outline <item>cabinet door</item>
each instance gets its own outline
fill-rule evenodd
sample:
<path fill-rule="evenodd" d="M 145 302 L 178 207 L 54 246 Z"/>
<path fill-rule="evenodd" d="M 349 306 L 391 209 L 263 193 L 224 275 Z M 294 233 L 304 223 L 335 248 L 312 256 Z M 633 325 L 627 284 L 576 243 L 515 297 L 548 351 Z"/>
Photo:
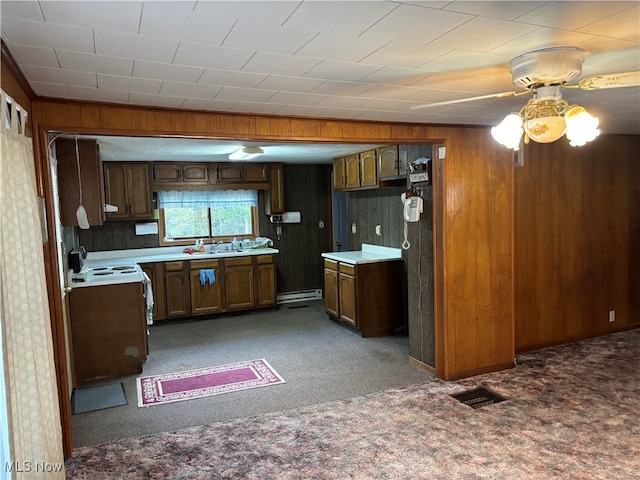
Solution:
<path fill-rule="evenodd" d="M 200 269 L 191 269 L 190 275 L 191 314 L 196 315 L 220 312 L 222 309 L 222 305 L 220 283 L 220 269 L 214 269 L 215 281 L 213 285 L 206 284 L 202 285 L 200 278 Z"/>
<path fill-rule="evenodd" d="M 378 185 L 377 172 L 377 166 L 375 150 L 370 150 L 359 154 L 360 168 L 360 186 L 365 187 L 374 187 Z"/>
<path fill-rule="evenodd" d="M 283 164 L 277 163 L 279 164 L 271 164 L 270 169 L 270 185 L 269 189 L 265 194 L 265 212 L 267 215 L 278 214 L 282 214 L 285 212 L 284 199 Z"/>
<path fill-rule="evenodd" d="M 242 165 L 235 165 L 217 164 L 217 179 L 219 183 L 234 183 L 241 182 L 243 178 L 243 174 Z"/>
<path fill-rule="evenodd" d="M 182 170 L 183 182 L 189 184 L 207 184 L 209 181 L 209 176 L 207 164 L 203 163 L 201 164 L 182 164 Z"/>
<path fill-rule="evenodd" d="M 153 180 L 155 184 L 178 184 L 182 181 L 181 172 L 181 164 L 165 163 L 153 163 Z"/>
<path fill-rule="evenodd" d="M 339 292 L 339 297 L 340 319 L 345 322 L 357 327 L 356 314 L 356 300 L 355 277 L 347 274 L 339 273 L 339 284 L 338 288 Z"/>
<path fill-rule="evenodd" d="M 337 318 L 339 317 L 338 288 L 338 274 L 336 270 L 325 268 L 324 271 L 324 287 L 325 305 L 325 309 L 328 314 Z"/>
<path fill-rule="evenodd" d="M 161 261 L 157 263 L 141 264 L 140 266 L 150 279 L 152 288 L 154 302 L 153 309 L 153 316 L 154 320 L 161 320 L 165 318 L 165 297 L 164 274 L 164 265 Z"/>
<path fill-rule="evenodd" d="M 398 154 L 398 145 L 391 145 L 389 146 L 381 147 L 376 150 L 377 156 L 378 177 L 380 179 L 397 177 L 399 175 L 405 175 L 399 173 Z"/>
<path fill-rule="evenodd" d="M 133 163 L 127 165 L 129 206 L 129 218 L 152 218 L 153 214 L 152 209 L 152 205 L 151 192 L 149 178 L 149 165 L 146 163 Z"/>
<path fill-rule="evenodd" d="M 176 271 L 166 271 L 165 276 L 166 302 L 166 313 L 167 317 L 179 317 L 189 315 L 190 311 L 187 299 L 187 289 L 188 285 L 185 279 L 185 275 L 183 270 L 178 270 Z"/>
<path fill-rule="evenodd" d="M 256 306 L 258 307 L 275 305 L 277 300 L 276 295 L 276 271 L 274 263 L 268 263 L 262 264 L 258 263 L 256 267 L 256 282 L 257 286 L 256 291 Z"/>
<path fill-rule="evenodd" d="M 344 190 L 346 187 L 346 181 L 345 158 L 343 157 L 333 159 L 334 190 Z"/>
<path fill-rule="evenodd" d="M 251 182 L 265 182 L 268 180 L 267 175 L 267 171 L 266 164 L 247 164 L 243 166 L 243 177 L 244 181 Z"/>
<path fill-rule="evenodd" d="M 225 263 L 225 301 L 227 310 L 235 310 L 248 309 L 254 307 L 254 271 L 252 265 L 227 266 Z"/>
<path fill-rule="evenodd" d="M 87 213 L 87 218 L 90 225 L 103 225 L 105 217 L 103 207 L 104 203 L 103 178 L 102 167 L 99 157 L 97 144 L 95 140 L 78 140 L 78 154 L 80 166 L 83 204 Z M 63 226 L 78 226 L 76 214 L 79 203 L 78 173 L 76 155 L 75 140 L 59 139 L 56 142 L 56 150 L 58 182 L 63 188 L 59 188 L 59 195 L 61 222 Z"/>
<path fill-rule="evenodd" d="M 358 153 L 345 157 L 345 165 L 346 177 L 345 188 L 356 188 L 360 186 L 360 165 Z"/>
<path fill-rule="evenodd" d="M 107 213 L 107 218 L 112 219 L 121 219 L 128 218 L 127 174 L 126 165 L 121 163 L 109 163 L 104 163 L 104 177 L 105 185 L 106 203 L 117 207 L 117 212 L 113 212 Z"/>

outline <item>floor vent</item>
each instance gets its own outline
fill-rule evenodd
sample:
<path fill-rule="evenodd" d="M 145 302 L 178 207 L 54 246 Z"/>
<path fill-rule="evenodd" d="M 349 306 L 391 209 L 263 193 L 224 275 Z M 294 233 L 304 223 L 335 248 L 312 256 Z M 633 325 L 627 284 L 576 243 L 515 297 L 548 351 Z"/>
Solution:
<path fill-rule="evenodd" d="M 505 398 L 482 387 L 478 387 L 478 388 L 457 394 L 451 396 L 462 403 L 475 409 L 504 401 Z"/>
<path fill-rule="evenodd" d="M 293 305 L 295 306 L 290 306 L 287 308 L 292 309 L 307 308 L 310 306 L 306 305 Z"/>

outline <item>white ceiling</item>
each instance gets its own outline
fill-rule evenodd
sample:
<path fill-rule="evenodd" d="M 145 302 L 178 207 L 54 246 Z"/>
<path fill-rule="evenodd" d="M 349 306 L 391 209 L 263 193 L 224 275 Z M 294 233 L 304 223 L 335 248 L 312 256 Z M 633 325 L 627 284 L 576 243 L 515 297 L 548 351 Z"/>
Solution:
<path fill-rule="evenodd" d="M 508 60 L 530 50 L 570 44 L 587 50 L 582 76 L 640 70 L 640 1 L 564 1 L 542 2 L 516 1 L 166 1 L 1 1 L 2 38 L 38 96 L 169 108 L 310 117 L 438 124 L 495 125 L 509 112 L 519 110 L 528 97 L 493 99 L 415 110 L 411 106 L 519 89 L 511 83 Z M 572 103 L 578 103 L 600 118 L 602 132 L 640 134 L 640 86 L 587 92 L 563 89 L 563 96 Z"/>

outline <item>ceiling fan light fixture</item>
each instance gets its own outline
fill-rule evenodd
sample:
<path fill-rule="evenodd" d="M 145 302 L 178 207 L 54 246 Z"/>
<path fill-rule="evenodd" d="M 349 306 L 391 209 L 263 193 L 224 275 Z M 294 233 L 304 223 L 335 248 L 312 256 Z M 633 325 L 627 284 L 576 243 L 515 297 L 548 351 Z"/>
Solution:
<path fill-rule="evenodd" d="M 561 116 L 548 116 L 546 117 L 540 117 L 527 120 L 525 124 L 525 130 L 530 139 L 538 143 L 551 143 L 559 139 L 565 134 L 566 126 L 564 118 Z"/>
<path fill-rule="evenodd" d="M 253 158 L 259 155 L 264 153 L 263 149 L 259 147 L 255 146 L 246 146 L 242 148 L 229 154 L 229 159 L 234 160 L 245 160 Z"/>
<path fill-rule="evenodd" d="M 523 119 L 518 113 L 511 113 L 505 117 L 499 125 L 492 127 L 491 132 L 492 137 L 499 143 L 510 149 L 518 150 L 520 145 L 520 140 L 523 133 Z"/>

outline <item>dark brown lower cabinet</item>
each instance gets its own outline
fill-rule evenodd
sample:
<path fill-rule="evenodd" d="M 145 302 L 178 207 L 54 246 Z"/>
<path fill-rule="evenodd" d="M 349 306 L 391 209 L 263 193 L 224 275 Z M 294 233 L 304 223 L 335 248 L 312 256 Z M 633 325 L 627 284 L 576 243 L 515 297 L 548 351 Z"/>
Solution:
<path fill-rule="evenodd" d="M 195 261 L 190 261 L 190 285 L 191 307 L 191 314 L 196 315 L 222 312 L 223 307 L 220 284 L 221 284 L 222 278 L 220 267 L 220 262 L 217 260 L 197 260 Z M 213 283 L 205 277 L 204 285 L 201 279 L 201 270 L 213 270 Z"/>
<path fill-rule="evenodd" d="M 363 337 L 388 336 L 401 322 L 403 313 L 402 296 L 402 261 L 398 260 L 367 263 L 350 264 L 325 258 L 324 265 L 325 309 L 329 316 L 358 330 Z"/>
<path fill-rule="evenodd" d="M 140 266 L 150 279 L 152 288 L 154 302 L 153 309 L 153 316 L 154 320 L 161 320 L 166 318 L 165 284 L 165 278 L 164 263 L 162 262 L 142 264 Z"/>
<path fill-rule="evenodd" d="M 254 271 L 252 257 L 241 257 L 239 258 L 226 258 L 224 268 L 224 281 L 226 310 L 230 311 L 253 308 L 255 303 L 254 288 Z"/>
<path fill-rule="evenodd" d="M 136 374 L 142 372 L 142 363 L 146 361 L 148 348 L 147 341 L 146 306 L 143 294 L 143 284 L 139 282 L 74 288 L 69 294 L 71 334 L 75 378 L 77 383 L 103 378 L 107 378 L 130 374 Z"/>
<path fill-rule="evenodd" d="M 185 269 L 184 262 L 165 262 L 165 294 L 166 318 L 187 316 L 190 314 L 189 297 L 189 283 Z"/>
<path fill-rule="evenodd" d="M 255 257 L 256 264 L 254 269 L 256 280 L 256 290 L 255 307 L 263 307 L 276 305 L 277 298 L 276 283 L 276 270 L 273 255 L 262 255 Z"/>

